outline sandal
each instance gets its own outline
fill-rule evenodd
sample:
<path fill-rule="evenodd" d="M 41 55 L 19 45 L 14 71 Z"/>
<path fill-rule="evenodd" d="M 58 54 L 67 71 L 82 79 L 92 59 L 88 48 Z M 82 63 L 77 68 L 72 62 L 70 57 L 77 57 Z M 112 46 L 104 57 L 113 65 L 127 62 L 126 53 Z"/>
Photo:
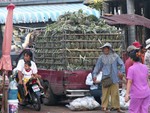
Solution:
<path fill-rule="evenodd" d="M 111 108 L 110 111 L 115 111 L 119 109 L 116 108 Z"/>
<path fill-rule="evenodd" d="M 108 109 L 103 107 L 102 110 L 103 111 L 106 113 L 110 113 L 110 110 L 106 110 Z"/>
<path fill-rule="evenodd" d="M 105 113 L 111 113 L 111 111 L 109 110 L 104 110 Z"/>
<path fill-rule="evenodd" d="M 117 112 L 120 113 L 124 113 L 126 112 L 120 109 L 118 109 Z"/>
<path fill-rule="evenodd" d="M 106 111 L 107 109 L 104 107 L 101 108 L 102 111 Z"/>

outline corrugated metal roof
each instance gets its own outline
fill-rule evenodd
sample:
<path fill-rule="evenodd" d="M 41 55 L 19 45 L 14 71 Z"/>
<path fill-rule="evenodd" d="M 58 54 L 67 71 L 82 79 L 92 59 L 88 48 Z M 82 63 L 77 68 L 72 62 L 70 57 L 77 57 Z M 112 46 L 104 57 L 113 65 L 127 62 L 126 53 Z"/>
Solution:
<path fill-rule="evenodd" d="M 122 14 L 120 15 L 105 16 L 100 17 L 104 19 L 105 19 L 108 24 L 113 25 L 123 24 L 124 25 L 136 25 L 143 26 L 149 28 L 150 28 L 150 19 L 146 18 L 146 17 L 135 14 Z"/>
<path fill-rule="evenodd" d="M 66 3 L 64 4 L 69 3 L 83 3 L 84 0 L 0 0 L 0 7 L 4 7 L 11 3 L 15 4 L 17 7 L 19 5 L 20 6 L 37 4 L 41 5 L 42 4 L 59 4 Z"/>
<path fill-rule="evenodd" d="M 47 5 L 39 5 L 23 6 L 16 6 L 13 13 L 13 23 L 17 23 L 15 24 L 22 23 L 32 23 L 43 22 L 47 22 L 50 18 L 52 21 L 56 21 L 60 15 L 62 15 L 68 12 L 75 12 L 81 9 L 83 10 L 83 13 L 85 13 L 89 15 L 94 15 L 99 18 L 100 14 L 99 11 L 96 10 L 84 5 L 81 3 L 77 3 L 75 4 L 63 4 Z M 6 7 L 0 7 L 0 23 L 4 24 L 6 20 L 7 12 L 7 11 Z"/>

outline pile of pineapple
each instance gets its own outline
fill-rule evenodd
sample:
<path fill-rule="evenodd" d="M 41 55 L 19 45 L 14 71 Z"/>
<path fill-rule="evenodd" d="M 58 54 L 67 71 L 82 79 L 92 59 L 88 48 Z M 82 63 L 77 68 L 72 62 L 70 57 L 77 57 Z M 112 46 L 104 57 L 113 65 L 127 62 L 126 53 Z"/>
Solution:
<path fill-rule="evenodd" d="M 104 43 L 109 42 L 113 45 L 114 51 L 121 55 L 123 43 L 123 35 L 119 32 L 118 31 L 116 27 L 112 27 L 106 24 L 104 20 L 98 19 L 96 17 L 92 16 L 88 16 L 81 11 L 80 11 L 76 13 L 68 13 L 60 17 L 58 21 L 52 24 L 48 25 L 46 31 L 41 35 L 35 39 L 35 46 L 34 50 L 35 54 L 35 60 L 37 64 L 38 68 L 48 69 L 59 70 L 80 70 L 82 69 L 87 70 L 91 70 L 93 66 L 96 62 L 98 58 L 101 53 L 101 49 L 99 47 L 103 45 Z"/>
<path fill-rule="evenodd" d="M 57 21 L 52 24 L 48 25 L 47 24 L 45 35 L 47 36 L 51 35 L 55 35 L 59 33 L 70 33 L 68 34 L 73 33 L 80 33 L 84 34 L 91 33 L 97 34 L 98 33 L 118 33 L 118 29 L 117 28 L 113 26 L 108 26 L 110 25 L 106 24 L 105 20 L 101 19 L 102 18 L 98 19 L 96 16 L 92 15 L 88 15 L 81 10 L 80 10 L 77 12 L 69 13 L 69 12 L 65 14 L 60 16 Z"/>

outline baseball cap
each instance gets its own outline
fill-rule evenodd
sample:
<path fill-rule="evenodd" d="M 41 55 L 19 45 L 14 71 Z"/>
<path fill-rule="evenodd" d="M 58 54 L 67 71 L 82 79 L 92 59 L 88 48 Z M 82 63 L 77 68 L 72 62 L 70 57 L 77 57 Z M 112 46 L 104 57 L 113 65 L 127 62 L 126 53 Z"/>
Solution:
<path fill-rule="evenodd" d="M 139 42 L 135 41 L 137 42 L 133 42 L 132 45 L 133 45 L 137 48 L 140 48 L 142 46 Z"/>
<path fill-rule="evenodd" d="M 140 48 L 135 47 L 134 45 L 130 45 L 129 47 L 128 45 L 127 52 L 130 52 L 134 50 L 138 50 Z"/>

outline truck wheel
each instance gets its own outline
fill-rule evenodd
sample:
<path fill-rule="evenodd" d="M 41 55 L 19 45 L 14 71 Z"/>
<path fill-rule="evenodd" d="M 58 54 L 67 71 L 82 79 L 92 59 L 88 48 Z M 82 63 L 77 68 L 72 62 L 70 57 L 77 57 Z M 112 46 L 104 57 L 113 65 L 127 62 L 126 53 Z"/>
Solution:
<path fill-rule="evenodd" d="M 52 91 L 52 90 L 48 81 L 44 81 L 44 88 L 45 98 L 43 98 L 43 104 L 46 105 L 55 105 L 57 102 L 56 98 Z"/>

